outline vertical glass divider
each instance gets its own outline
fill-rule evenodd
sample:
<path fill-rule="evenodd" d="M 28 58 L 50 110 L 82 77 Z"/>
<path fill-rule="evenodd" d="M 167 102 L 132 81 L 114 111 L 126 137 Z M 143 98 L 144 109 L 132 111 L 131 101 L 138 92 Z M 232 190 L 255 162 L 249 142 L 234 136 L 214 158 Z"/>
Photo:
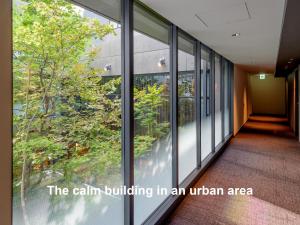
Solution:
<path fill-rule="evenodd" d="M 134 134 L 133 132 L 134 126 L 133 118 L 134 120 L 133 97 L 133 0 L 122 0 L 122 25 L 121 48 L 122 76 L 123 76 L 122 83 L 122 132 L 122 168 L 124 183 L 123 183 L 127 188 L 134 185 L 134 170 L 133 166 L 134 156 L 134 151 L 133 140 Z M 134 200 L 132 195 L 124 195 L 124 225 L 133 225 L 134 221 Z"/>
<path fill-rule="evenodd" d="M 172 187 L 177 189 L 178 185 L 178 84 L 178 57 L 177 53 L 178 47 L 177 28 L 176 26 L 172 24 L 171 27 L 171 33 L 170 37 L 171 39 L 170 46 L 171 44 L 170 58 L 171 66 L 170 64 L 170 69 L 171 97 L 171 122 L 172 142 Z"/>
<path fill-rule="evenodd" d="M 197 167 L 200 168 L 201 168 L 201 44 L 198 40 L 197 42 L 196 47 L 196 77 L 195 81 L 196 83 L 195 87 L 196 99 L 196 127 L 197 137 L 196 142 L 197 140 Z"/>
<path fill-rule="evenodd" d="M 212 136 L 212 153 L 216 152 L 215 151 L 215 56 L 214 51 L 211 50 L 211 80 L 212 78 L 211 85 L 211 89 L 210 87 L 211 93 L 211 112 L 212 118 L 211 116 Z"/>

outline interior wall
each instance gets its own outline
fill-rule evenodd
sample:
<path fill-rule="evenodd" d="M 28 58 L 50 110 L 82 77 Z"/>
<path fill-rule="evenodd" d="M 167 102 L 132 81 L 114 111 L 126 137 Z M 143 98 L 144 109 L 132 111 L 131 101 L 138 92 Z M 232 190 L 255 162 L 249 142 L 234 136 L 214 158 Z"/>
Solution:
<path fill-rule="evenodd" d="M 300 141 L 300 64 L 298 67 L 298 133 L 299 143 Z"/>
<path fill-rule="evenodd" d="M 295 104 L 296 98 L 296 80 L 295 80 L 297 76 L 296 75 L 294 71 L 293 73 L 289 75 L 287 80 L 288 84 L 288 114 L 289 124 L 293 132 L 295 132 L 296 124 L 295 125 L 296 115 L 295 116 L 296 109 L 296 102 Z"/>
<path fill-rule="evenodd" d="M 12 94 L 11 85 L 12 82 L 11 77 L 12 72 L 11 69 L 11 26 L 12 28 L 11 19 L 11 8 L 12 0 L 1 0 L 0 15 L 0 50 L 0 100 L 1 104 L 0 111 L 0 141 L 1 145 L 0 150 L 1 157 L 0 158 L 0 197 L 1 201 L 0 212 L 0 217 L 1 225 L 11 224 L 11 176 L 12 178 L 11 171 L 11 126 L 11 92 Z"/>
<path fill-rule="evenodd" d="M 285 83 L 285 78 L 281 77 L 274 77 L 274 75 L 266 74 L 265 79 L 260 79 L 259 74 L 249 75 L 249 83 L 251 95 L 252 108 L 253 114 L 261 114 L 278 115 L 282 115 L 280 116 L 286 115 Z"/>
<path fill-rule="evenodd" d="M 298 110 L 298 133 L 299 143 L 300 141 L 300 64 L 298 67 L 298 75 L 297 73 L 298 77 L 298 100 L 297 104 Z"/>
<path fill-rule="evenodd" d="M 250 92 L 248 84 L 248 74 L 240 67 L 236 65 L 234 67 L 234 135 L 238 134 L 237 133 L 244 124 L 248 119 L 249 116 L 252 112 L 252 107 L 250 95 Z"/>

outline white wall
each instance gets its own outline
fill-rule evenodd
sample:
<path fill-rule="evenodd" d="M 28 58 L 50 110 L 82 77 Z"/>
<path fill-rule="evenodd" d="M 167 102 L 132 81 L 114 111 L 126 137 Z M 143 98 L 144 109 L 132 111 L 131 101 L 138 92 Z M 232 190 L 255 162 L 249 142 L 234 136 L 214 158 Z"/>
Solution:
<path fill-rule="evenodd" d="M 250 96 L 250 92 L 248 84 L 248 74 L 239 67 L 239 66 L 235 65 L 234 68 L 234 135 L 238 134 L 237 133 L 244 124 L 248 119 L 249 116 L 252 112 L 252 106 Z"/>

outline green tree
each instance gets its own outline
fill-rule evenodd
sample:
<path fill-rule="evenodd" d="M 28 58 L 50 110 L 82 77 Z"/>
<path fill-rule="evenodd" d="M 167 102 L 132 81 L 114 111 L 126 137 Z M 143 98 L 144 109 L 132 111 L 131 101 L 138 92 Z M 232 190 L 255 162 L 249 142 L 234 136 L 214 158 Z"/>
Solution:
<path fill-rule="evenodd" d="M 93 46 L 94 40 L 102 40 L 105 36 L 115 34 L 112 26 L 100 23 L 99 20 L 82 16 L 79 10 L 72 4 L 64 0 L 28 0 L 20 7 L 14 7 L 13 16 L 13 92 L 14 109 L 13 124 L 14 128 L 13 145 L 13 161 L 14 193 L 20 192 L 20 200 L 23 213 L 24 223 L 28 225 L 29 221 L 26 211 L 26 199 L 29 191 L 40 185 L 52 183 L 61 179 L 53 176 L 49 182 L 45 171 L 58 172 L 63 175 L 63 185 L 74 185 L 75 181 L 83 183 L 93 179 L 93 183 L 100 184 L 107 182 L 116 183 L 120 180 L 121 158 L 121 103 L 120 96 L 115 94 L 120 87 L 121 78 L 117 76 L 109 80 L 104 80 L 101 76 L 103 71 L 94 66 L 95 58 L 102 50 Z M 135 140 L 135 157 L 139 157 L 149 150 L 154 140 L 162 136 L 164 128 L 168 125 L 159 121 L 157 117 L 164 100 L 161 95 L 163 90 L 161 86 L 155 84 L 144 89 L 135 91 L 136 105 L 137 110 L 135 116 L 140 125 L 148 130 L 146 134 L 137 134 Z"/>
<path fill-rule="evenodd" d="M 163 122 L 158 118 L 160 114 L 160 110 L 163 105 L 167 100 L 163 98 L 162 94 L 164 90 L 164 85 L 153 84 L 155 85 L 149 85 L 145 88 L 141 89 L 135 87 L 134 93 L 135 105 L 134 103 L 135 115 L 135 119 L 140 127 L 146 129 L 146 134 L 154 137 L 159 138 L 163 136 L 166 132 L 166 131 L 169 126 L 169 122 Z"/>
<path fill-rule="evenodd" d="M 115 79 L 101 86 L 101 70 L 94 68 L 92 63 L 97 53 L 98 49 L 93 48 L 91 44 L 93 39 L 101 39 L 115 30 L 109 25 L 103 25 L 98 20 L 82 17 L 77 9 L 71 4 L 63 0 L 29 0 L 20 8 L 14 7 L 13 18 L 13 44 L 14 62 L 13 66 L 14 78 L 14 105 L 18 105 L 19 112 L 14 114 L 14 153 L 13 157 L 14 163 L 14 183 L 16 188 L 20 183 L 21 203 L 25 225 L 29 223 L 25 209 L 26 192 L 28 188 L 34 186 L 31 182 L 41 183 L 44 168 L 54 165 L 68 171 L 67 169 L 89 160 L 84 151 L 94 154 L 97 150 L 90 151 L 90 147 L 95 145 L 95 139 L 98 133 L 109 139 L 110 144 L 118 143 L 118 131 L 110 129 L 120 127 L 120 100 L 106 98 L 107 90 L 111 90 L 120 84 L 120 79 Z M 87 130 L 96 135 L 88 144 L 85 135 Z M 58 158 L 65 158 L 64 163 L 53 163 Z M 32 181 L 31 176 L 34 171 L 39 171 L 40 176 L 35 176 Z M 105 117 L 105 127 L 95 126 L 103 123 Z M 78 131 L 82 132 L 74 135 Z"/>

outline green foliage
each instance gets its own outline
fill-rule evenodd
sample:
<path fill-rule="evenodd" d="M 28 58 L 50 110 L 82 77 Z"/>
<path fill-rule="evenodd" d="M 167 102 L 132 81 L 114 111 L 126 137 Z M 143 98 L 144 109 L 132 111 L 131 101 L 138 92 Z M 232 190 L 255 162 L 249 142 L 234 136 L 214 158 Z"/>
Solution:
<path fill-rule="evenodd" d="M 179 78 L 180 78 L 180 81 L 178 87 L 178 96 L 194 96 L 194 81 L 190 80 L 192 79 L 186 78 L 184 77 L 189 75 L 189 74 L 187 75 L 181 74 Z"/>
<path fill-rule="evenodd" d="M 102 39 L 107 35 L 114 35 L 114 29 L 109 25 L 102 24 L 97 20 L 81 16 L 78 10 L 69 2 L 62 0 L 29 0 L 21 7 L 14 7 L 13 16 L 13 82 L 14 106 L 19 109 L 13 115 L 14 134 L 13 141 L 13 163 L 14 189 L 18 189 L 20 182 L 26 189 L 34 183 L 41 183 L 46 184 L 54 181 L 54 174 L 49 181 L 43 172 L 47 170 L 63 175 L 63 181 L 71 185 L 77 181 L 83 182 L 91 178 L 96 185 L 119 180 L 121 165 L 121 99 L 113 94 L 120 88 L 121 78 L 117 76 L 104 82 L 101 76 L 103 71 L 93 66 L 96 56 L 100 53 L 99 49 L 92 46 L 92 41 L 96 39 Z M 153 142 L 164 135 L 169 125 L 158 120 L 159 110 L 165 101 L 162 96 L 163 87 L 156 84 L 140 90 L 135 89 L 135 116 L 138 126 L 147 130 L 144 134 L 136 133 L 134 141 L 136 159 L 151 150 Z"/>
<path fill-rule="evenodd" d="M 31 137 L 28 141 L 24 142 L 19 142 L 15 144 L 14 152 L 14 156 L 18 157 L 22 156 L 24 149 L 29 157 L 28 158 L 30 161 L 31 159 L 33 164 L 41 164 L 43 161 L 58 158 L 64 155 L 64 146 L 59 143 L 56 143 L 46 137 L 38 136 L 34 137 Z M 20 160 L 17 160 L 16 163 L 20 163 Z"/>
<path fill-rule="evenodd" d="M 14 59 L 13 63 L 14 81 L 14 105 L 19 107 L 19 112 L 14 114 L 14 180 L 17 185 L 21 180 L 21 173 L 28 177 L 33 173 L 39 173 L 46 169 L 55 170 L 64 174 L 64 178 L 72 180 L 73 174 L 80 171 L 84 174 L 88 163 L 94 162 L 94 168 L 103 174 L 112 167 L 118 167 L 120 163 L 120 99 L 107 96 L 120 85 L 120 77 L 101 84 L 101 70 L 91 66 L 100 49 L 92 47 L 92 40 L 101 39 L 109 34 L 114 34 L 113 26 L 101 24 L 98 20 L 81 16 L 77 8 L 69 2 L 62 0 L 29 0 L 20 7 L 14 7 L 13 18 L 13 47 Z M 29 171 L 24 171 L 24 162 Z"/>
<path fill-rule="evenodd" d="M 135 102 L 134 106 L 135 116 L 135 120 L 137 121 L 138 125 L 147 130 L 147 135 L 155 137 L 161 137 L 166 133 L 168 126 L 169 128 L 169 123 L 164 123 L 160 122 L 159 118 L 160 112 L 159 110 L 167 100 L 162 97 L 164 86 L 162 85 L 155 84 L 153 85 L 148 85 L 147 87 L 140 90 L 137 88 L 134 89 L 134 94 Z"/>
<path fill-rule="evenodd" d="M 156 139 L 150 136 L 136 136 L 134 139 L 134 143 L 135 149 L 134 153 L 136 158 L 137 158 L 142 155 L 146 152 L 151 150 L 152 143 Z"/>

